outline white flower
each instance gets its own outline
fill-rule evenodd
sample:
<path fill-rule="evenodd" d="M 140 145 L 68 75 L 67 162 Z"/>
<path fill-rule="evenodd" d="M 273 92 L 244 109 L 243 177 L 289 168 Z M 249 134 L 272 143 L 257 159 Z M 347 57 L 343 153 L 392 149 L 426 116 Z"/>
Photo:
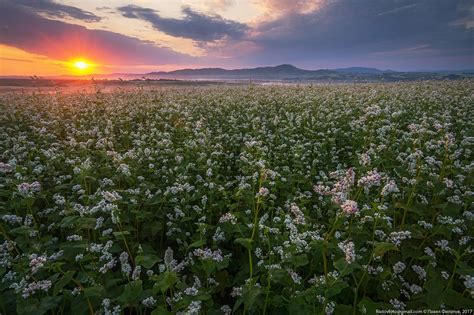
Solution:
<path fill-rule="evenodd" d="M 224 314 L 225 315 L 231 315 L 232 311 L 231 307 L 228 305 L 223 305 L 220 309 Z"/>
<path fill-rule="evenodd" d="M 405 270 L 406 266 L 403 262 L 400 261 L 398 262 L 393 265 L 393 270 L 395 274 L 399 274 Z"/>
<path fill-rule="evenodd" d="M 237 218 L 231 213 L 226 213 L 220 217 L 219 222 L 220 223 L 230 222 L 232 224 L 236 224 L 237 222 Z"/>
<path fill-rule="evenodd" d="M 426 278 L 427 273 L 426 272 L 422 267 L 417 265 L 413 265 L 412 268 L 418 276 L 419 279 L 421 280 L 425 280 Z"/>
<path fill-rule="evenodd" d="M 1 162 L 0 163 L 0 173 L 8 173 L 12 171 L 13 169 L 13 167 L 9 164 Z"/>
<path fill-rule="evenodd" d="M 292 203 L 290 207 L 290 209 L 294 217 L 294 221 L 293 219 L 294 224 L 298 225 L 300 224 L 304 224 L 306 223 L 304 214 L 300 209 L 295 203 Z"/>
<path fill-rule="evenodd" d="M 39 192 L 41 189 L 41 184 L 38 182 L 36 181 L 30 184 L 25 182 L 18 185 L 17 184 L 18 193 L 24 197 L 30 197 L 34 195 L 32 194 Z"/>
<path fill-rule="evenodd" d="M 389 301 L 396 310 L 404 310 L 406 306 L 407 305 L 397 299 L 390 299 L 390 301 Z"/>
<path fill-rule="evenodd" d="M 353 242 L 351 241 L 346 241 L 338 244 L 338 246 L 344 253 L 346 262 L 351 263 L 355 261 L 355 246 Z"/>
<path fill-rule="evenodd" d="M 390 180 L 382 189 L 381 194 L 383 196 L 387 196 L 392 193 L 398 193 L 399 191 L 399 190 L 394 180 Z"/>
<path fill-rule="evenodd" d="M 156 300 L 153 296 L 149 296 L 151 297 L 145 298 L 146 299 L 142 300 L 142 304 L 146 306 L 151 306 L 155 305 L 157 301 Z"/>
<path fill-rule="evenodd" d="M 260 187 L 258 194 L 257 192 L 257 197 L 266 197 L 269 193 L 269 189 L 265 187 Z"/>
<path fill-rule="evenodd" d="M 223 261 L 223 258 L 222 253 L 220 249 L 215 250 L 217 251 L 212 251 L 211 249 L 207 248 L 203 249 L 195 249 L 193 252 L 194 256 L 199 257 L 199 258 L 204 260 L 208 259 L 213 260 L 217 262 L 219 262 Z"/>

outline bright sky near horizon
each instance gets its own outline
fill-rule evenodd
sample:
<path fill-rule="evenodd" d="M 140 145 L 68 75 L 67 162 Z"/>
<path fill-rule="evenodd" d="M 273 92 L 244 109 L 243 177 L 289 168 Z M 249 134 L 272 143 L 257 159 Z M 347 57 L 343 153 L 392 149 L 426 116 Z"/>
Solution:
<path fill-rule="evenodd" d="M 469 0 L 263 0 L 110 0 L 106 1 L 84 0 L 0 0 L 0 75 L 51 75 L 126 72 L 136 73 L 183 68 L 212 67 L 236 68 L 275 65 L 285 63 L 308 69 L 362 66 L 398 70 L 457 70 L 474 68 L 474 2 Z"/>

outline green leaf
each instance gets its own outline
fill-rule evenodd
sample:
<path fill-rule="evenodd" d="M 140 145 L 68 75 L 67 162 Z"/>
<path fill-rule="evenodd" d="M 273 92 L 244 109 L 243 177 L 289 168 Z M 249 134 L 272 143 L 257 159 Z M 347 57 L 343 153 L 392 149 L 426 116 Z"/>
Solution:
<path fill-rule="evenodd" d="M 62 278 L 57 281 L 54 287 L 53 291 L 53 295 L 55 295 L 56 296 L 63 288 L 66 285 L 71 281 L 75 273 L 75 271 L 69 271 L 65 273 Z"/>
<path fill-rule="evenodd" d="M 315 240 L 311 241 L 309 245 L 310 245 L 311 248 L 319 251 L 322 251 L 324 246 L 324 240 L 320 239 L 322 240 Z"/>
<path fill-rule="evenodd" d="M 61 221 L 60 226 L 64 228 L 66 228 L 74 226 L 75 222 L 78 218 L 79 217 L 71 216 L 65 216 Z"/>
<path fill-rule="evenodd" d="M 426 291 L 425 297 L 425 301 L 429 307 L 434 309 L 439 308 L 439 307 L 441 303 L 440 298 L 444 290 L 446 282 L 442 280 L 440 276 L 436 275 L 424 284 L 424 288 Z"/>
<path fill-rule="evenodd" d="M 155 283 L 153 287 L 153 291 L 155 294 L 158 293 L 164 293 L 177 282 L 177 277 L 176 273 L 168 271 L 160 275 L 160 280 L 156 283 Z"/>
<path fill-rule="evenodd" d="M 157 255 L 151 254 L 148 254 L 144 255 L 140 255 L 135 258 L 136 265 L 137 264 L 141 265 L 144 267 L 148 269 L 151 269 L 160 259 Z"/>
<path fill-rule="evenodd" d="M 16 309 L 17 314 L 25 315 L 29 315 L 29 314 L 33 315 L 37 314 L 41 315 L 46 313 L 46 311 L 40 307 L 40 306 L 37 299 L 30 299 L 27 301 L 20 301 L 17 305 L 17 311 Z"/>
<path fill-rule="evenodd" d="M 126 235 L 130 235 L 130 232 L 128 231 L 122 231 L 120 232 L 115 232 L 113 233 L 114 235 L 117 239 L 122 240 L 126 238 Z"/>
<path fill-rule="evenodd" d="M 309 262 L 309 260 L 307 254 L 301 254 L 303 255 L 295 256 L 292 259 L 293 264 L 297 267 L 299 267 L 307 265 Z"/>
<path fill-rule="evenodd" d="M 378 307 L 378 304 L 374 302 L 370 299 L 368 298 L 364 298 L 359 302 L 358 307 L 361 314 L 376 314 L 377 309 L 381 309 L 379 305 Z"/>
<path fill-rule="evenodd" d="M 258 301 L 258 296 L 260 295 L 261 291 L 262 290 L 258 287 L 255 286 L 247 290 L 244 290 L 243 294 L 244 302 L 246 309 L 252 309 L 252 306 Z"/>
<path fill-rule="evenodd" d="M 374 256 L 379 257 L 379 256 L 383 256 L 386 252 L 393 250 L 395 251 L 399 251 L 398 247 L 393 244 L 394 243 L 382 242 L 378 242 L 374 249 Z"/>
<path fill-rule="evenodd" d="M 139 302 L 143 292 L 142 284 L 142 280 L 136 280 L 138 281 L 133 281 L 125 286 L 124 291 L 118 298 L 119 301 L 128 305 L 133 306 L 137 305 Z"/>
<path fill-rule="evenodd" d="M 87 299 L 79 295 L 74 298 L 71 303 L 71 312 L 69 313 L 76 315 L 90 315 L 90 312 Z"/>
<path fill-rule="evenodd" d="M 327 291 L 327 296 L 328 298 L 336 295 L 340 293 L 341 291 L 349 286 L 346 281 L 337 280 L 336 282 L 331 285 L 331 286 Z"/>
<path fill-rule="evenodd" d="M 252 239 L 248 238 L 238 238 L 233 242 L 239 244 L 246 248 L 250 250 L 252 249 Z"/>
<path fill-rule="evenodd" d="M 474 273 L 474 267 L 469 266 L 469 265 L 462 261 L 459 261 L 458 264 L 458 268 L 456 269 L 456 273 L 458 273 L 460 275 L 473 275 Z"/>
<path fill-rule="evenodd" d="M 102 297 L 103 291 L 103 287 L 101 286 L 96 286 L 92 287 L 89 287 L 84 289 L 84 297 Z"/>
<path fill-rule="evenodd" d="M 171 314 L 171 312 L 167 311 L 165 307 L 164 306 L 160 306 L 156 308 L 151 312 L 151 315 L 164 315 Z"/>
<path fill-rule="evenodd" d="M 289 285 L 290 283 L 290 277 L 287 271 L 280 269 L 272 269 L 268 271 L 271 276 L 271 278 L 270 278 L 273 283 L 284 285 Z"/>
<path fill-rule="evenodd" d="M 143 229 L 142 230 L 144 231 L 145 235 L 148 235 L 153 237 L 157 235 L 163 228 L 163 227 L 161 222 L 156 222 L 148 222 L 143 225 Z"/>
<path fill-rule="evenodd" d="M 78 218 L 76 223 L 79 228 L 84 229 L 92 229 L 95 227 L 96 223 L 96 219 L 95 218 L 91 218 L 81 217 L 83 218 Z"/>
<path fill-rule="evenodd" d="M 346 275 L 350 274 L 353 270 L 353 265 L 348 263 L 344 258 L 341 258 L 334 262 L 334 266 L 339 272 L 341 277 L 343 277 Z"/>
<path fill-rule="evenodd" d="M 205 272 L 207 277 L 211 277 L 210 276 L 216 269 L 216 262 L 210 259 L 203 259 L 202 261 L 201 259 L 201 264 Z"/>
<path fill-rule="evenodd" d="M 334 314 L 347 315 L 353 314 L 353 309 L 352 305 L 337 304 L 335 310 Z M 367 313 L 370 314 L 372 313 Z"/>
<path fill-rule="evenodd" d="M 456 309 L 473 309 L 474 307 L 474 300 L 467 298 L 466 298 L 461 294 L 451 289 L 447 289 L 443 294 L 442 298 L 445 304 Z"/>
<path fill-rule="evenodd" d="M 306 314 L 310 314 L 314 313 L 313 305 L 309 304 L 305 304 L 301 302 L 304 302 L 300 300 L 295 300 L 291 299 L 288 305 L 288 313 L 291 314 L 302 314 L 300 315 Z"/>
<path fill-rule="evenodd" d="M 31 232 L 30 228 L 23 226 L 16 228 L 10 230 L 9 232 L 13 234 L 21 235 L 25 235 L 30 233 Z"/>
<path fill-rule="evenodd" d="M 194 242 L 188 246 L 189 249 L 194 248 L 198 248 L 206 244 L 206 241 L 204 240 L 199 240 L 195 242 Z"/>
<path fill-rule="evenodd" d="M 41 301 L 40 308 L 46 312 L 46 311 L 50 310 L 57 309 L 58 306 L 62 299 L 62 297 L 57 297 L 48 296 L 41 298 Z"/>

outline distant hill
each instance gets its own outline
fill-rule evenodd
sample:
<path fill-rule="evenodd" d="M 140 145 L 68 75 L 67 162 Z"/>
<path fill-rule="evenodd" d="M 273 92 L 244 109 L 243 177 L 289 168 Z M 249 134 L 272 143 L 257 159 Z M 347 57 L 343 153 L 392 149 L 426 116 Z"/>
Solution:
<path fill-rule="evenodd" d="M 471 70 L 460 71 L 406 72 L 400 72 L 389 70 L 381 70 L 376 68 L 362 67 L 355 67 L 332 69 L 306 70 L 294 66 L 289 64 L 283 64 L 276 66 L 258 67 L 254 68 L 234 69 L 230 70 L 221 68 L 182 69 L 167 72 L 165 71 L 158 71 L 141 74 L 120 73 L 104 74 L 93 74 L 80 77 L 76 76 L 63 76 L 49 77 L 46 79 L 88 79 L 92 78 L 102 80 L 115 80 L 119 79 L 126 80 L 164 80 L 221 81 L 268 81 L 291 82 L 390 82 L 405 81 L 428 80 L 456 80 L 468 78 L 474 78 L 474 72 Z"/>
<path fill-rule="evenodd" d="M 364 74 L 379 74 L 389 72 L 395 72 L 391 70 L 381 70 L 376 68 L 360 67 L 350 67 L 348 68 L 343 68 L 335 69 L 333 70 L 342 73 Z"/>
<path fill-rule="evenodd" d="M 220 79 L 275 79 L 306 78 L 314 76 L 329 75 L 337 75 L 337 71 L 327 70 L 306 70 L 298 68 L 292 65 L 282 64 L 282 65 L 271 67 L 262 67 L 230 70 L 219 68 L 184 69 L 167 72 L 151 72 L 144 75 L 154 77 L 156 76 L 170 78 L 170 77 L 179 78 L 187 78 L 191 77 L 198 78 L 208 78 L 210 77 Z"/>
<path fill-rule="evenodd" d="M 360 67 L 354 67 L 334 69 L 307 70 L 298 68 L 292 65 L 286 64 L 276 66 L 262 67 L 230 70 L 219 68 L 184 69 L 167 72 L 162 71 L 146 73 L 143 76 L 150 79 L 157 79 L 204 80 L 236 80 L 273 81 L 296 82 L 387 82 L 405 81 L 426 80 L 448 80 L 468 78 L 474 77 L 474 74 L 467 72 L 400 72 L 389 70 L 381 70 L 376 68 Z"/>

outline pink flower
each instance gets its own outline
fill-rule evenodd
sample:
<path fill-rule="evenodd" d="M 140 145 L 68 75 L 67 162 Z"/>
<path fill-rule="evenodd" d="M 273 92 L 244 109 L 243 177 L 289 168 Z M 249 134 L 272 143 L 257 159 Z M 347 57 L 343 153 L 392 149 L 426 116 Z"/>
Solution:
<path fill-rule="evenodd" d="M 349 215 L 358 212 L 358 207 L 357 202 L 356 202 L 352 200 L 346 200 L 341 206 L 343 212 Z"/>

